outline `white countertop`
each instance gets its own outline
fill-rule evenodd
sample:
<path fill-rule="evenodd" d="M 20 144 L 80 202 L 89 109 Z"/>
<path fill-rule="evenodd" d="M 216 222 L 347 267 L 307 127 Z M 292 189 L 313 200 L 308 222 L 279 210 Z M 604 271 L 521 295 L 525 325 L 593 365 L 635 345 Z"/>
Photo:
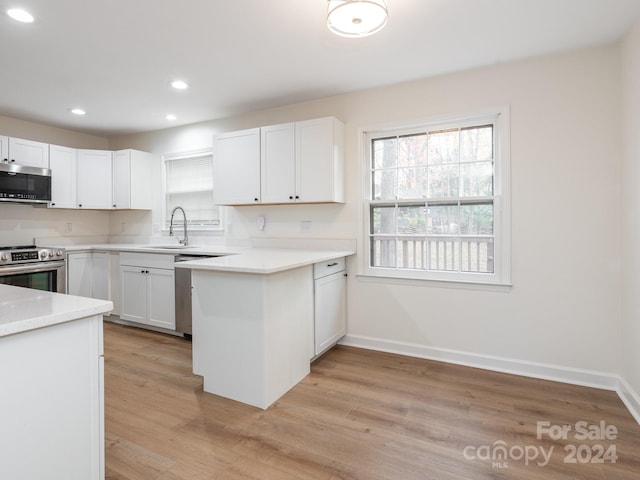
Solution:
<path fill-rule="evenodd" d="M 113 304 L 109 301 L 74 296 L 0 284 L 0 337 L 11 335 L 78 319 L 101 314 L 105 314 L 113 309 Z"/>
<path fill-rule="evenodd" d="M 125 244 L 106 243 L 103 244 L 64 245 L 60 247 L 65 249 L 69 253 L 94 250 L 105 251 L 124 251 L 129 252 L 152 253 L 196 255 L 233 255 L 241 253 L 249 249 L 248 247 L 220 245 L 200 246 L 189 246 L 185 247 L 174 244 L 161 245 L 133 244 Z"/>
<path fill-rule="evenodd" d="M 341 257 L 345 257 L 356 253 L 348 250 L 305 250 L 262 248 L 253 248 L 244 251 L 240 254 L 175 263 L 176 268 L 188 268 L 196 270 L 202 270 L 223 271 L 243 273 L 268 274 L 279 272 Z"/>
<path fill-rule="evenodd" d="M 91 250 L 170 254 L 179 255 L 217 255 L 213 258 L 206 258 L 175 263 L 176 268 L 187 268 L 197 270 L 225 271 L 242 273 L 269 274 L 328 260 L 355 254 L 354 250 L 312 249 L 269 248 L 264 248 L 218 245 L 178 247 L 174 245 L 115 244 L 96 244 L 92 245 L 65 245 L 64 247 L 68 253 Z"/>

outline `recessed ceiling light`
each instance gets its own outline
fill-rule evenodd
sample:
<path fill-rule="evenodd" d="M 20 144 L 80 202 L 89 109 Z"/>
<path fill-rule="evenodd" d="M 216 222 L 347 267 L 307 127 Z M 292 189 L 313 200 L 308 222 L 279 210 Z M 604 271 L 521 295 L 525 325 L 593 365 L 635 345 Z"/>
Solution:
<path fill-rule="evenodd" d="M 172 121 L 177 119 L 176 115 L 172 114 L 167 114 L 165 118 L 170 121 Z"/>
<path fill-rule="evenodd" d="M 78 108 L 72 108 L 74 109 L 70 109 L 70 112 L 76 115 L 85 115 L 86 113 L 86 111 L 82 109 Z"/>
<path fill-rule="evenodd" d="M 171 82 L 171 86 L 176 89 L 181 90 L 187 89 L 188 88 L 188 84 L 185 81 L 181 80 L 175 80 Z"/>
<path fill-rule="evenodd" d="M 26 23 L 30 23 L 34 21 L 34 17 L 28 12 L 22 9 L 15 8 L 7 10 L 8 15 L 15 20 Z"/>

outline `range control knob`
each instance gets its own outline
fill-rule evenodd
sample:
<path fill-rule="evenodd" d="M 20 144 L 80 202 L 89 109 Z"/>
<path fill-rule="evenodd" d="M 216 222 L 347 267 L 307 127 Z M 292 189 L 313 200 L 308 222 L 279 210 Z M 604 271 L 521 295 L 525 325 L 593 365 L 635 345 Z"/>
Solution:
<path fill-rule="evenodd" d="M 5 253 L 4 253 L 0 256 L 0 260 L 3 261 L 7 261 L 8 259 L 8 255 Z"/>
<path fill-rule="evenodd" d="M 56 252 L 56 256 L 63 256 L 63 251 L 61 250 L 57 250 Z"/>
<path fill-rule="evenodd" d="M 47 258 L 48 252 L 45 250 L 44 250 L 40 252 L 40 258 L 44 260 L 45 259 Z"/>

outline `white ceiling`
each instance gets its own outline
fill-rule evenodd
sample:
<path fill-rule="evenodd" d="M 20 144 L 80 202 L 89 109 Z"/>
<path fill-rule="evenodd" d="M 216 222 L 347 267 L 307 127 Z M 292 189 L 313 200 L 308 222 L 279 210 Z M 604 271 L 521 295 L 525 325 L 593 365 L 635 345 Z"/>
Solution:
<path fill-rule="evenodd" d="M 388 0 L 389 22 L 377 35 L 361 39 L 348 39 L 333 35 L 326 27 L 326 0 L 15 0 L 0 0 L 2 11 L 19 4 L 37 18 L 33 24 L 20 24 L 0 14 L 0 114 L 105 136 L 153 130 L 224 117 L 250 111 L 518 59 L 608 43 L 618 40 L 640 15 L 640 0 Z M 192 87 L 179 93 L 168 85 L 175 78 L 185 79 Z M 81 118 L 68 113 L 71 107 L 83 107 L 88 114 Z M 165 114 L 174 113 L 179 119 L 168 123 Z"/>

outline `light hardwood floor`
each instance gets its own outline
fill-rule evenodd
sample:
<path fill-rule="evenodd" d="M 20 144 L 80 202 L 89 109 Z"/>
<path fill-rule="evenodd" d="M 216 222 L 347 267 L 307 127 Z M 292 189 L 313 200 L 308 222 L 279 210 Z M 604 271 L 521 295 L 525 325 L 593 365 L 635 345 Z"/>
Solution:
<path fill-rule="evenodd" d="M 191 374 L 191 343 L 182 339 L 105 322 L 105 377 L 106 479 L 146 480 L 257 479 L 263 480 L 378 479 L 408 480 L 419 479 L 585 479 L 628 480 L 640 478 L 640 428 L 614 393 L 413 358 L 338 346 L 313 363 L 311 374 L 266 411 L 202 392 L 202 379 Z M 583 421 L 592 429 L 603 422 L 617 429 L 616 439 L 576 440 L 576 423 Z M 550 426 L 571 425 L 566 440 L 552 441 L 546 433 L 537 439 L 537 422 L 549 422 Z M 483 460 L 486 450 L 503 444 L 507 446 L 507 459 L 500 461 Z M 597 457 L 601 448 L 617 454 L 617 462 L 579 463 Z M 578 463 L 569 463 L 572 444 L 576 449 Z M 553 452 L 545 465 L 541 450 Z M 526 454 L 539 456 L 526 463 Z"/>

